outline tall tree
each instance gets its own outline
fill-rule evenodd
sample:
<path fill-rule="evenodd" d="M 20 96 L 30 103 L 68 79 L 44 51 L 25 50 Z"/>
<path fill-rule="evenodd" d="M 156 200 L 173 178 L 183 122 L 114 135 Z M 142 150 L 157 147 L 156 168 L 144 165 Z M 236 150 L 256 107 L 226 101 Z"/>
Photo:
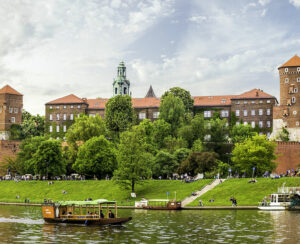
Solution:
<path fill-rule="evenodd" d="M 109 142 L 103 135 L 98 137 L 93 137 L 87 141 L 79 149 L 77 158 L 75 163 L 73 167 L 78 173 L 86 175 L 91 177 L 95 175 L 100 179 L 105 177 L 107 175 L 112 176 L 113 171 L 115 170 L 117 165 L 115 152 L 112 144 L 113 143 Z"/>
<path fill-rule="evenodd" d="M 170 177 L 172 176 L 172 172 L 173 174 L 177 168 L 179 164 L 176 157 L 167 151 L 166 151 L 163 150 L 159 151 L 155 157 L 155 167 L 154 174 L 156 177 L 160 176 L 164 178 Z"/>
<path fill-rule="evenodd" d="M 117 183 L 126 188 L 131 188 L 131 191 L 134 192 L 136 184 L 142 183 L 141 179 L 151 177 L 152 173 L 151 169 L 152 167 L 152 162 L 153 158 L 151 154 L 147 152 L 147 147 L 143 133 L 141 133 L 139 129 L 134 128 L 129 131 L 122 132 L 120 136 L 120 142 L 118 146 L 117 155 L 118 168 L 114 172 L 114 179 Z"/>
<path fill-rule="evenodd" d="M 276 167 L 276 163 L 272 160 L 276 159 L 275 151 L 276 145 L 274 142 L 268 141 L 266 135 L 256 135 L 248 139 L 241 143 L 236 143 L 234 149 L 232 153 L 232 160 L 235 164 L 235 166 L 241 170 L 246 172 L 250 177 L 252 171 L 254 167 L 256 175 L 262 175 L 266 171 L 272 172 Z"/>
<path fill-rule="evenodd" d="M 167 95 L 166 95 L 162 101 L 161 100 L 160 109 L 159 107 L 160 113 L 159 118 L 164 120 L 170 124 L 172 130 L 172 134 L 175 135 L 177 130 L 181 125 L 183 121 L 183 118 L 185 111 L 184 105 L 181 99 L 175 96 L 171 93 Z"/>
<path fill-rule="evenodd" d="M 50 139 L 45 141 L 44 141 L 39 145 L 38 149 L 33 156 L 32 161 L 33 161 L 35 173 L 43 176 L 47 176 L 48 178 L 53 176 L 57 176 L 65 173 L 65 163 L 64 159 L 62 155 L 62 151 L 61 142 L 57 140 Z"/>
<path fill-rule="evenodd" d="M 230 136 L 233 143 L 242 142 L 246 139 L 251 137 L 255 135 L 256 134 L 254 130 L 250 125 L 245 125 L 241 124 L 239 125 L 235 125 L 232 127 Z"/>
<path fill-rule="evenodd" d="M 164 146 L 165 138 L 166 138 L 171 135 L 171 125 L 162 119 L 159 119 L 153 122 L 153 139 L 158 149 L 162 148 Z"/>
<path fill-rule="evenodd" d="M 166 96 L 167 97 L 169 94 L 173 94 L 176 97 L 180 98 L 180 99 L 183 103 L 184 104 L 185 112 L 189 113 L 193 111 L 193 107 L 194 101 L 192 97 L 191 96 L 190 92 L 182 88 L 178 87 L 173 87 L 168 91 L 163 94 L 161 98 L 162 102 Z"/>
<path fill-rule="evenodd" d="M 106 103 L 105 110 L 105 120 L 107 128 L 111 131 L 116 132 L 121 132 L 127 130 L 133 124 L 134 120 L 134 111 L 132 107 L 132 104 L 131 97 L 127 95 L 124 96 L 118 95 L 114 97 L 113 97 Z"/>

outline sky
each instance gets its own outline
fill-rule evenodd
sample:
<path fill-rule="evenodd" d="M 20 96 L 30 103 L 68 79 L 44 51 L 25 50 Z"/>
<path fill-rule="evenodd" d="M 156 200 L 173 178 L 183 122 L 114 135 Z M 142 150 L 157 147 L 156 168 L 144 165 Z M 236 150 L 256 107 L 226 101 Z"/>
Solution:
<path fill-rule="evenodd" d="M 278 67 L 296 54 L 300 55 L 300 0 L 146 0 L 0 0 L 0 87 L 8 84 L 24 95 L 24 109 L 33 114 L 44 114 L 46 102 L 71 94 L 84 98 L 110 98 L 113 92 L 112 83 L 117 73 L 117 67 L 120 61 L 124 61 L 127 67 L 127 77 L 131 83 L 132 97 L 144 97 L 151 84 L 157 96 L 161 96 L 169 88 L 178 86 L 190 91 L 193 96 L 238 94 L 256 88 L 261 89 L 279 99 L 279 84 Z"/>

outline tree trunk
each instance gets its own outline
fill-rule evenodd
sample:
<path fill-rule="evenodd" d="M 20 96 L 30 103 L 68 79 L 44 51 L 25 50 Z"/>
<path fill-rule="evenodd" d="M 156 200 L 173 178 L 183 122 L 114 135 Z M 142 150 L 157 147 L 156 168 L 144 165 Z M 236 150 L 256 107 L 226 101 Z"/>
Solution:
<path fill-rule="evenodd" d="M 135 181 L 133 179 L 131 185 L 132 192 L 134 192 Z"/>

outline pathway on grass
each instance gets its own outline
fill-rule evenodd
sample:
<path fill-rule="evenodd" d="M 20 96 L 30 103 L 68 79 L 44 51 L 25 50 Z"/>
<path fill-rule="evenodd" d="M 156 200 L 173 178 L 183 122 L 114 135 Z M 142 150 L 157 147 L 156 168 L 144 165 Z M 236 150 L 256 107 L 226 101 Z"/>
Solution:
<path fill-rule="evenodd" d="M 199 197 L 215 187 L 216 186 L 222 182 L 223 182 L 227 179 L 217 179 L 215 180 L 211 183 L 205 186 L 200 190 L 196 192 L 194 196 L 190 196 L 186 198 L 183 200 L 181 205 L 183 206 L 183 207 L 192 202 Z"/>

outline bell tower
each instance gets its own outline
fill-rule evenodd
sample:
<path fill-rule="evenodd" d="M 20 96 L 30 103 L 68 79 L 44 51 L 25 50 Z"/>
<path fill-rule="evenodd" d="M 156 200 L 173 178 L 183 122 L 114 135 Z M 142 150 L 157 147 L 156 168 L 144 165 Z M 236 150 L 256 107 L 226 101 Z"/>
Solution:
<path fill-rule="evenodd" d="M 120 95 L 131 95 L 130 90 L 130 81 L 126 79 L 126 67 L 123 61 L 121 61 L 118 67 L 117 72 L 117 77 L 113 82 L 113 96 Z"/>

